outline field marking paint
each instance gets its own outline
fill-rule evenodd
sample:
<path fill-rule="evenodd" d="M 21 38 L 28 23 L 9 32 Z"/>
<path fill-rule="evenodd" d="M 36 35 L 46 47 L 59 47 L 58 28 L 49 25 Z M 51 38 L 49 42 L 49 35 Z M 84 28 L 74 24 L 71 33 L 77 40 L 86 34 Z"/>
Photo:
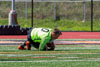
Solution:
<path fill-rule="evenodd" d="M 24 53 L 12 52 L 0 52 L 0 55 L 4 55 L 2 54 L 7 55 L 12 55 L 10 54 L 15 55 L 15 54 L 20 55 L 61 55 L 65 54 L 63 55 L 68 54 L 100 54 L 100 53 L 51 53 L 43 54 L 45 53 L 41 54 L 36 54 L 32 53 L 34 54 L 29 53 L 31 54 Z"/>
<path fill-rule="evenodd" d="M 56 57 L 59 58 L 63 59 L 68 58 L 81 58 L 79 57 Z"/>
<path fill-rule="evenodd" d="M 100 49 L 100 48 L 56 48 L 56 50 L 67 50 L 78 49 L 84 49 L 82 50 L 87 49 Z"/>
<path fill-rule="evenodd" d="M 38 56 L 40 55 L 28 54 L 0 54 L 0 56 L 4 56 L 13 57 L 24 57 L 28 56 L 37 57 L 57 57 L 55 56 L 51 56 L 47 55 L 41 56 L 43 55 Z"/>
<path fill-rule="evenodd" d="M 10 49 L 0 49 L 1 50 L 9 50 L 7 51 L 12 50 L 16 50 L 20 51 L 17 49 L 12 49 L 14 48 Z"/>
<path fill-rule="evenodd" d="M 67 58 L 81 58 L 79 57 L 59 57 L 55 56 L 45 55 L 44 56 L 40 55 L 28 54 L 16 54 L 18 55 L 14 54 L 0 54 L 0 56 L 6 56 L 10 58 L 26 58 L 24 57 L 29 58 L 64 58 L 62 59 Z M 31 57 L 26 57 L 29 56 Z"/>
<path fill-rule="evenodd" d="M 9 63 L 7 62 L 11 63 L 15 63 L 16 62 L 16 63 L 29 62 L 36 62 L 34 63 L 39 62 L 46 62 L 44 63 L 53 62 L 87 62 L 85 61 L 90 62 L 100 61 L 100 60 L 96 59 L 92 60 L 40 60 L 30 61 L 0 61 L 0 63 L 6 62 Z"/>
<path fill-rule="evenodd" d="M 83 49 L 81 50 L 87 49 L 91 49 L 95 50 L 98 49 L 99 51 L 100 47 L 80 47 L 82 48 L 78 47 L 74 47 L 73 48 L 71 47 L 72 48 L 68 47 L 63 48 L 61 47 L 59 48 L 55 48 L 55 52 L 57 50 L 68 50 L 79 49 Z M 3 49 L 1 48 L 0 50 L 19 50 L 16 48 L 9 48 Z M 15 47 L 13 46 L 12 46 L 10 47 Z"/>
<path fill-rule="evenodd" d="M 24 59 L 29 58 L 27 59 L 36 58 L 57 58 L 60 59 L 58 58 L 62 59 L 68 58 L 71 59 L 81 58 L 79 57 L 58 57 L 54 56 L 56 57 L 52 56 L 37 56 L 33 57 L 6 57 L 9 58 L 17 58 L 15 59 L 20 58 L 26 58 Z"/>

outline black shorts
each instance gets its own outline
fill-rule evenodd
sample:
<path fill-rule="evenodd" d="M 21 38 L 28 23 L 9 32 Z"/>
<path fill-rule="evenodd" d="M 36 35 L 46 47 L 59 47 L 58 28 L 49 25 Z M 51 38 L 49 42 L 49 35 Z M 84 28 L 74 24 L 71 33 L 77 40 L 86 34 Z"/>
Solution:
<path fill-rule="evenodd" d="M 40 43 L 36 42 L 34 42 L 31 38 L 31 33 L 32 29 L 31 28 L 28 32 L 27 39 L 30 43 L 30 46 L 32 46 L 36 48 L 39 48 Z"/>

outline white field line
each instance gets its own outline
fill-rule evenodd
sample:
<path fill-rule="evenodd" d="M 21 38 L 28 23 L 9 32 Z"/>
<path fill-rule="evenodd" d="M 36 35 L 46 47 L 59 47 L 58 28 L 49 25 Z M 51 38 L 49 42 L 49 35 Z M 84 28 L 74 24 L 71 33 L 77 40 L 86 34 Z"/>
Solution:
<path fill-rule="evenodd" d="M 33 63 L 40 62 L 46 62 L 44 63 L 53 62 L 91 62 L 100 61 L 100 60 L 96 59 L 92 60 L 40 60 L 30 61 L 0 61 L 0 63 L 4 62 L 5 64 L 5 62 L 9 63 L 7 62 L 11 63 L 15 63 L 16 62 L 16 63 L 29 62 L 35 62 Z"/>
<path fill-rule="evenodd" d="M 82 48 L 78 47 L 80 48 L 76 47 L 77 48 L 73 47 L 74 48 L 67 47 L 69 48 L 66 47 L 64 48 L 55 48 L 55 50 L 67 50 L 80 49 L 84 49 L 82 50 L 87 49 L 95 49 L 93 50 L 98 49 L 100 49 L 100 47 L 80 47 Z M 0 50 L 19 50 L 16 48 L 9 48 L 3 49 L 1 48 Z"/>
<path fill-rule="evenodd" d="M 89 48 L 91 47 L 85 48 L 84 47 L 82 48 L 78 47 L 80 48 L 76 47 L 78 48 L 56 48 L 56 50 L 66 50 L 77 49 L 100 49 L 99 47 L 95 48 Z"/>
<path fill-rule="evenodd" d="M 34 58 L 37 57 L 42 57 L 46 58 L 44 57 L 56 58 L 63 58 L 61 59 L 68 58 L 81 58 L 79 57 L 59 57 L 47 55 L 43 56 L 39 55 L 41 56 L 37 55 L 31 54 L 26 55 L 28 54 L 25 55 L 21 54 L 15 55 L 17 54 L 0 54 L 0 56 L 4 56 L 13 57 L 28 57 L 26 56 L 30 57 L 29 56 Z"/>
<path fill-rule="evenodd" d="M 25 62 L 35 62 L 33 63 L 38 62 L 46 62 L 44 63 L 49 62 L 83 62 L 87 61 L 94 62 L 92 61 L 96 62 L 94 61 L 100 61 L 100 58 L 86 58 L 86 60 L 82 59 L 83 60 L 58 60 L 60 61 L 56 60 L 42 60 L 28 61 L 0 61 L 0 63 L 5 62 L 13 63 L 14 62 L 18 63 Z M 16 56 L 17 58 L 18 56 L 21 57 L 25 56 L 23 57 L 28 56 L 32 56 L 33 58 L 38 57 L 42 58 L 40 57 L 44 58 L 47 57 L 50 58 L 48 57 L 53 58 L 59 58 L 63 59 L 68 58 L 82 58 L 80 57 L 59 57 L 53 56 L 49 56 L 47 55 L 52 55 L 50 54 L 44 54 L 46 55 L 48 56 L 39 56 L 40 55 L 45 55 L 43 54 L 0 54 L 0 56 L 5 56 L 12 57 L 12 58 Z M 55 53 L 54 55 L 56 55 Z"/>
<path fill-rule="evenodd" d="M 56 54 L 0 54 L 0 56 L 4 56 L 13 57 L 24 57 L 28 56 L 37 57 L 55 57 L 59 55 L 72 54 L 100 54 L 100 53 L 65 53 L 61 54 L 63 53 L 60 53 Z M 64 57 L 67 58 L 80 58 L 78 57 Z M 60 57 L 59 56 L 59 58 L 60 58 Z"/>
<path fill-rule="evenodd" d="M 56 57 L 59 58 L 63 59 L 68 58 L 81 58 L 79 57 Z"/>
<path fill-rule="evenodd" d="M 24 57 L 28 56 L 35 57 L 57 57 L 55 56 L 51 56 L 47 55 L 43 56 L 39 55 L 41 56 L 37 55 L 31 54 L 0 54 L 0 56 L 4 56 L 13 57 Z"/>

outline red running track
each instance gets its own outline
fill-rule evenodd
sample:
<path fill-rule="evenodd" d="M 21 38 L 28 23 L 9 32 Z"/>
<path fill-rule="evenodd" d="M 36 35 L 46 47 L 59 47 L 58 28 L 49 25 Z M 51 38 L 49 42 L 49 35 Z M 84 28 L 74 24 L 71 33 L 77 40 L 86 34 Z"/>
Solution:
<path fill-rule="evenodd" d="M 100 39 L 100 32 L 63 32 L 61 37 L 58 38 L 60 39 Z"/>
<path fill-rule="evenodd" d="M 100 32 L 62 32 L 62 35 L 57 39 L 100 39 Z M 0 39 L 26 39 L 28 37 L 25 35 L 0 35 Z"/>

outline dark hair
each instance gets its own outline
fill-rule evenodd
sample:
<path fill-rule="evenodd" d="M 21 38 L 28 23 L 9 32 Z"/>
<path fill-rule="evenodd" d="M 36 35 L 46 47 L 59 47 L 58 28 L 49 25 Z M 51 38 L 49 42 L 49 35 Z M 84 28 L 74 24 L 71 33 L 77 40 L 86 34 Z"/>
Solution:
<path fill-rule="evenodd" d="M 62 35 L 61 31 L 59 29 L 55 28 L 53 32 L 56 34 Z"/>

